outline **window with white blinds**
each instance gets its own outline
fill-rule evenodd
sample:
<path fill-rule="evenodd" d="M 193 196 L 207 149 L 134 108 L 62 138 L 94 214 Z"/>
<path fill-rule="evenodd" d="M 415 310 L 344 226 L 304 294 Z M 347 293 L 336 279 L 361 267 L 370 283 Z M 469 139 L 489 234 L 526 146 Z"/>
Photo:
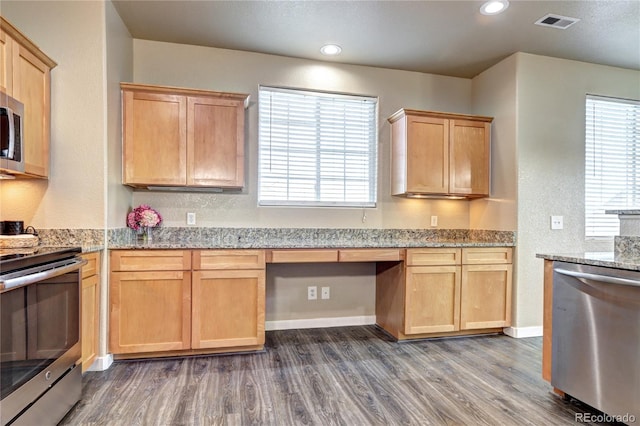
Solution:
<path fill-rule="evenodd" d="M 611 237 L 619 234 L 619 221 L 616 214 L 606 214 L 605 210 L 640 208 L 640 101 L 610 98 L 587 95 L 586 104 L 585 153 L 585 233 L 587 238 Z"/>
<path fill-rule="evenodd" d="M 259 91 L 259 206 L 328 206 L 351 207 L 375 207 L 376 202 L 377 154 L 377 98 L 260 86 Z"/>

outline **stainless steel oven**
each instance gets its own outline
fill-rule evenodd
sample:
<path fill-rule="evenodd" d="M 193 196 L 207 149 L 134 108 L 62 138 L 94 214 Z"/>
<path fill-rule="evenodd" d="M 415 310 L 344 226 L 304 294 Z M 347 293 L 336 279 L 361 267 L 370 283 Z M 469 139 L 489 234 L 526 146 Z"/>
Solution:
<path fill-rule="evenodd" d="M 84 261 L 77 255 L 80 250 L 76 248 L 41 248 L 32 253 L 16 253 L 0 256 L 0 414 L 1 424 L 56 425 L 81 396 L 81 371 L 76 365 L 81 356 L 80 333 L 80 305 L 81 283 L 80 269 Z"/>

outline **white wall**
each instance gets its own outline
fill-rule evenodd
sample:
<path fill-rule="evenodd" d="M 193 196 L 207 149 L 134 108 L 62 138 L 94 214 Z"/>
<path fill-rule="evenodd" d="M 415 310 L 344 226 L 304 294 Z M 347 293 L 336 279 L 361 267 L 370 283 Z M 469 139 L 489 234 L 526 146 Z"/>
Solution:
<path fill-rule="evenodd" d="M 51 72 L 51 164 L 49 180 L 4 181 L 0 187 L 0 218 L 5 219 L 19 219 L 38 228 L 103 228 L 106 205 L 104 194 L 106 167 L 104 144 L 105 138 L 105 112 L 106 100 L 104 90 L 104 4 L 100 2 L 87 2 L 9 1 L 3 0 L 0 13 L 59 64 Z"/>
<path fill-rule="evenodd" d="M 106 82 L 105 87 L 107 100 L 106 111 L 106 127 L 107 131 L 105 149 L 107 154 L 106 199 L 105 222 L 107 228 L 120 228 L 126 226 L 125 217 L 131 204 L 132 192 L 130 188 L 122 185 L 122 145 L 121 141 L 122 125 L 120 81 L 131 81 L 133 77 L 133 39 L 112 4 L 109 0 L 105 5 L 106 29 L 105 37 L 106 43 Z"/>
<path fill-rule="evenodd" d="M 603 244 L 584 240 L 584 157 L 585 97 L 587 93 L 616 97 L 640 99 L 640 72 L 592 64 L 521 53 L 515 53 L 473 79 L 472 101 L 474 113 L 494 116 L 492 147 L 492 199 L 472 201 L 470 209 L 470 225 L 474 228 L 517 230 L 517 246 L 514 261 L 514 327 L 536 327 L 542 325 L 543 261 L 535 257 L 536 253 L 565 253 L 612 249 L 612 242 Z M 550 215 L 564 215 L 564 230 L 550 231 Z"/>
<path fill-rule="evenodd" d="M 247 111 L 248 121 L 246 158 L 247 174 L 246 187 L 242 194 L 187 194 L 134 192 L 134 204 L 147 203 L 160 210 L 167 226 L 185 226 L 187 211 L 196 211 L 199 226 L 266 227 L 315 227 L 428 228 L 430 215 L 439 215 L 439 228 L 467 228 L 469 224 L 468 201 L 454 201 L 409 200 L 390 196 L 389 157 L 390 146 L 389 125 L 386 118 L 401 107 L 469 113 L 471 109 L 471 80 L 419 73 L 305 60 L 253 53 L 141 40 L 135 39 L 134 44 L 134 82 L 245 93 L 251 94 L 251 105 Z M 367 222 L 362 223 L 362 209 L 282 208 L 257 208 L 257 91 L 260 84 L 352 93 L 379 96 L 379 164 L 378 208 L 367 210 Z"/>
<path fill-rule="evenodd" d="M 513 55 L 473 78 L 472 103 L 474 113 L 494 117 L 491 130 L 491 177 L 490 198 L 474 200 L 470 206 L 470 229 L 487 229 L 516 231 L 517 194 L 516 121 L 517 102 L 516 85 L 516 55 Z"/>

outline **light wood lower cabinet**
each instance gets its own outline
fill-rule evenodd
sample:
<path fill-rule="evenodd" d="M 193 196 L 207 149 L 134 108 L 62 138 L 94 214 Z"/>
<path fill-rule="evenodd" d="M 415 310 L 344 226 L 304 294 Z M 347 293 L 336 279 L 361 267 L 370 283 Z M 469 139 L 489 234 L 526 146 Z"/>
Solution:
<path fill-rule="evenodd" d="M 404 334 L 415 334 L 456 331 L 460 329 L 460 266 L 428 266 L 424 267 L 408 267 L 406 276 L 405 319 Z"/>
<path fill-rule="evenodd" d="M 110 311 L 110 351 L 115 354 L 181 350 L 190 348 L 191 306 L 191 271 L 146 271 L 144 272 L 112 272 L 110 286 L 111 313 Z"/>
<path fill-rule="evenodd" d="M 256 346 L 264 346 L 265 336 L 265 255 L 263 250 L 202 250 L 193 252 L 194 264 L 192 291 L 192 345 L 194 349 Z"/>
<path fill-rule="evenodd" d="M 265 338 L 265 274 L 264 270 L 229 270 L 217 271 L 193 271 L 192 331 L 192 348 L 214 348 L 252 346 L 263 345 Z"/>
<path fill-rule="evenodd" d="M 84 372 L 92 365 L 98 354 L 100 317 L 100 260 L 101 256 L 100 252 L 94 252 L 81 255 L 88 262 L 82 269 L 81 317 L 81 358 L 82 372 Z"/>
<path fill-rule="evenodd" d="M 403 339 L 441 335 L 470 334 L 477 330 L 497 329 L 509 326 L 511 321 L 512 249 L 505 247 L 489 248 L 441 248 L 407 249 L 405 265 L 398 264 L 378 269 L 376 296 L 376 313 L 378 325 L 398 339 Z"/>
<path fill-rule="evenodd" d="M 115 354 L 187 354 L 199 350 L 260 350 L 264 344 L 265 277 L 264 250 L 124 250 L 111 252 L 110 313 L 110 351 Z M 173 265 L 171 270 L 153 270 L 165 268 L 167 264 Z"/>
<path fill-rule="evenodd" d="M 512 265 L 492 264 L 490 265 L 462 265 L 460 324 L 462 330 L 493 328 L 511 326 L 511 298 L 512 276 Z"/>

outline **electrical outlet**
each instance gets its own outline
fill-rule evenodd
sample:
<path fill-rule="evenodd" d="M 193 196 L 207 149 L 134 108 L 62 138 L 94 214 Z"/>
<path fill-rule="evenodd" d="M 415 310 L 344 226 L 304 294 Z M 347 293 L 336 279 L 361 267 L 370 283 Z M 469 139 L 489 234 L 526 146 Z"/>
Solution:
<path fill-rule="evenodd" d="M 322 287 L 321 290 L 321 298 L 325 300 L 331 299 L 330 298 L 330 287 Z"/>
<path fill-rule="evenodd" d="M 196 213 L 194 212 L 188 212 L 187 215 L 187 225 L 196 225 Z"/>
<path fill-rule="evenodd" d="M 434 227 L 438 225 L 438 216 L 434 215 L 432 215 L 431 218 L 431 226 L 435 226 Z"/>
<path fill-rule="evenodd" d="M 551 216 L 551 229 L 554 230 L 559 230 L 563 229 L 563 216 Z"/>
<path fill-rule="evenodd" d="M 308 289 L 307 297 L 308 295 L 308 300 L 316 300 L 317 298 L 317 287 L 315 286 L 308 286 L 307 291 Z"/>

